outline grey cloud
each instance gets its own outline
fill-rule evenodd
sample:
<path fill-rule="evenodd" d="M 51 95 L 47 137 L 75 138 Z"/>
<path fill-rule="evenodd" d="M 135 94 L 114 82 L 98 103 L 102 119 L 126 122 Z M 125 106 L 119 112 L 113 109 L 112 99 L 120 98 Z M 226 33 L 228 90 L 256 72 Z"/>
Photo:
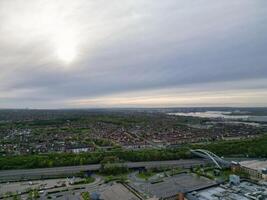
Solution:
<path fill-rule="evenodd" d="M 175 87 L 182 88 L 193 87 L 198 84 L 209 83 L 216 89 L 216 82 L 248 80 L 266 78 L 267 74 L 267 41 L 265 37 L 267 33 L 267 3 L 263 0 L 250 1 L 248 0 L 216 2 L 210 0 L 194 1 L 117 1 L 75 1 L 58 1 L 58 4 L 48 0 L 41 3 L 56 10 L 62 8 L 60 15 L 69 25 L 77 31 L 78 49 L 79 60 L 75 61 L 65 68 L 51 53 L 50 35 L 40 34 L 37 29 L 30 33 L 31 39 L 23 32 L 24 28 L 17 25 L 8 29 L 9 17 L 14 24 L 19 23 L 19 16 L 12 18 L 10 10 L 18 3 L 24 10 L 24 6 L 39 8 L 39 3 L 16 1 L 3 1 L 0 11 L 0 16 L 4 16 L 1 21 L 0 34 L 5 36 L 0 40 L 0 65 L 2 72 L 0 76 L 0 91 L 14 93 L 18 90 L 29 89 L 35 91 L 28 94 L 28 99 L 20 94 L 11 101 L 2 97 L 2 106 L 8 101 L 16 103 L 23 99 L 22 106 L 34 104 L 50 105 L 50 101 L 54 100 L 58 102 L 68 99 L 91 98 L 124 92 Z M 31 25 L 25 27 L 25 30 L 31 30 Z M 16 29 L 22 30 L 21 36 Z M 33 14 L 38 16 L 38 11 Z"/>

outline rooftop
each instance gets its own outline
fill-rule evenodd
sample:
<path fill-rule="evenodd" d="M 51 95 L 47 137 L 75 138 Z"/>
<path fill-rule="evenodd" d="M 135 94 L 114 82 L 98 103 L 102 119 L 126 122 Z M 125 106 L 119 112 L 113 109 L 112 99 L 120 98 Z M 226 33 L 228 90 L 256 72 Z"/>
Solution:
<path fill-rule="evenodd" d="M 261 169 L 266 169 L 267 167 L 267 160 L 249 160 L 247 161 L 243 161 L 239 163 L 241 166 L 252 169 L 259 171 L 263 170 Z"/>
<path fill-rule="evenodd" d="M 199 177 L 195 175 L 184 173 L 182 173 L 177 175 L 169 177 L 164 178 L 159 181 L 153 182 L 147 182 L 139 183 L 141 182 L 136 183 L 132 183 L 131 186 L 140 192 L 146 194 L 151 197 L 164 198 L 170 197 L 175 195 L 179 193 L 180 192 L 187 192 L 192 191 L 211 186 L 216 185 L 216 182 L 203 177 Z"/>
<path fill-rule="evenodd" d="M 236 199 L 241 200 L 262 199 L 266 199 L 267 197 L 267 191 L 266 186 L 263 186 L 248 182 L 245 181 L 240 183 L 240 185 L 236 186 L 231 185 L 227 184 L 219 186 L 209 188 L 193 192 L 187 194 L 187 198 L 190 200 L 217 200 L 221 199 L 226 200 L 232 200 Z"/>

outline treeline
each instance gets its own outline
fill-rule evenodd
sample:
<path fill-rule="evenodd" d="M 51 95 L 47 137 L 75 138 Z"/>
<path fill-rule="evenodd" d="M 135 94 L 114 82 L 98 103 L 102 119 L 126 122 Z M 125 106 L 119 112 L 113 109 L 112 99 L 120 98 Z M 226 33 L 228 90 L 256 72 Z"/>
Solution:
<path fill-rule="evenodd" d="M 166 150 L 168 149 L 160 150 L 150 150 L 130 151 L 118 150 L 107 152 L 98 152 L 75 154 L 67 153 L 40 155 L 18 156 L 14 156 L 0 157 L 0 170 L 7 169 L 38 168 L 52 167 L 63 166 L 81 165 L 92 164 L 96 164 L 101 162 L 105 157 L 110 156 L 117 156 L 120 160 L 129 161 L 141 161 L 164 160 L 171 160 L 183 158 L 190 158 L 191 156 L 186 148 L 182 148 L 178 150 Z"/>
<path fill-rule="evenodd" d="M 0 157 L 0 170 L 7 169 L 37 168 L 51 167 L 64 166 L 79 165 L 92 164 L 100 163 L 105 157 L 110 156 L 115 156 L 124 161 L 131 161 L 135 162 L 140 161 L 168 160 L 183 159 L 192 158 L 192 155 L 187 151 L 191 148 L 201 148 L 206 149 L 215 153 L 221 156 L 233 156 L 256 157 L 263 157 L 267 158 L 267 135 L 262 135 L 264 136 L 258 138 L 235 141 L 224 141 L 200 145 L 189 145 L 182 147 L 174 149 L 151 149 L 135 151 L 127 151 L 119 149 L 108 152 L 101 151 L 89 153 L 75 154 L 65 153 L 61 153 L 42 155 L 16 156 L 8 156 Z"/>
<path fill-rule="evenodd" d="M 229 141 L 223 141 L 202 145 L 193 145 L 190 147 L 195 148 L 200 148 L 208 150 L 218 155 L 223 156 L 235 156 L 248 157 L 263 158 L 267 158 L 267 134 L 263 135 L 263 136 L 251 139 L 245 139 Z"/>

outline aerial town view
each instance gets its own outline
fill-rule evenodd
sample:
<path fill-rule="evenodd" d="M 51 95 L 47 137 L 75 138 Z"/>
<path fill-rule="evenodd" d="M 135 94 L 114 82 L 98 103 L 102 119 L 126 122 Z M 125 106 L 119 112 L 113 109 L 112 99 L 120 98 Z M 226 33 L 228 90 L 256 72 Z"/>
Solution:
<path fill-rule="evenodd" d="M 223 1 L 203 0 L 113 0 L 107 1 L 77 0 L 0 0 L 0 200 L 191 200 L 267 200 L 267 14 L 267 2 L 263 0 L 227 0 Z"/>

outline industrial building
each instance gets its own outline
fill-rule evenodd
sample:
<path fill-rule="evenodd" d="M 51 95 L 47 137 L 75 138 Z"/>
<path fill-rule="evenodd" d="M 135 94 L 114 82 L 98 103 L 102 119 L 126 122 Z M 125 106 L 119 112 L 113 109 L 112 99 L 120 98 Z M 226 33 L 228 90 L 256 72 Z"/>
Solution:
<path fill-rule="evenodd" d="M 208 188 L 201 190 L 191 192 L 187 194 L 186 195 L 186 199 L 189 200 L 241 200 L 252 200 L 259 199 L 257 200 L 263 199 L 261 200 L 267 199 L 267 189 L 265 185 L 259 185 L 251 182 L 243 181 L 236 185 L 234 185 L 229 183 L 218 186 Z"/>

